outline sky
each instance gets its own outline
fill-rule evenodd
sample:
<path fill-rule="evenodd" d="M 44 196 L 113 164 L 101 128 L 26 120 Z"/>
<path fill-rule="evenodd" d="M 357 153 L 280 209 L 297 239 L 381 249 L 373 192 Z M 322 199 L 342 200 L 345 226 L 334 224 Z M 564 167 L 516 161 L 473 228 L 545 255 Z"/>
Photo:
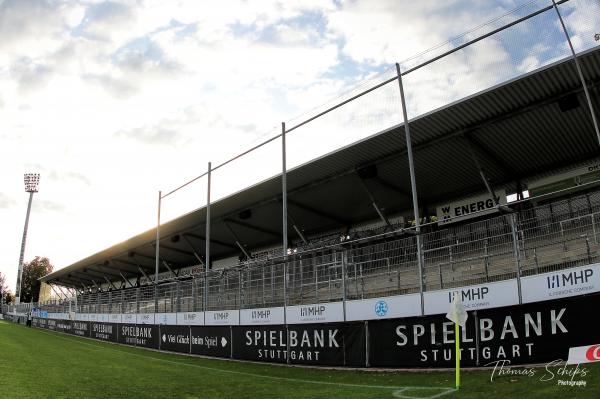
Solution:
<path fill-rule="evenodd" d="M 254 1 L 144 0 L 118 1 L 0 0 L 0 269 L 14 292 L 28 194 L 24 192 L 23 173 L 41 173 L 41 184 L 33 202 L 25 260 L 46 255 L 58 269 L 155 226 L 158 191 L 166 193 L 206 171 L 209 160 L 214 166 L 280 132 L 282 121 L 289 128 L 327 106 L 395 75 L 395 62 L 407 68 L 530 11 L 549 4 L 546 0 L 449 1 L 371 0 L 270 0 Z M 405 77 L 409 116 L 414 117 L 569 55 L 555 14 L 547 13 Z M 397 85 L 388 85 L 288 135 L 288 167 L 293 167 L 402 121 Z M 213 198 L 222 197 L 280 172 L 280 141 L 276 141 L 240 161 L 213 172 Z M 593 35 L 600 32 L 600 6 L 596 0 L 574 0 L 561 6 L 577 51 L 594 46 Z M 163 221 L 206 205 L 206 179 L 201 179 L 163 200 Z"/>

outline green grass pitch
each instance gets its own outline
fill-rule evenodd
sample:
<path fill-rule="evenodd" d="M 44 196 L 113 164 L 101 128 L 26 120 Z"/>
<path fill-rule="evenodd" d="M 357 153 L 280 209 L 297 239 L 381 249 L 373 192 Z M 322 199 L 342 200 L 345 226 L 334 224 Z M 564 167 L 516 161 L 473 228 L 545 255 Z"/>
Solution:
<path fill-rule="evenodd" d="M 490 370 L 462 372 L 463 387 L 458 391 L 453 390 L 454 372 L 425 372 L 390 371 L 386 372 L 303 368 L 201 358 L 147 350 L 106 343 L 48 331 L 29 328 L 0 320 L 0 398 L 261 398 L 345 398 L 430 398 L 528 398 L 583 398 L 600 399 L 600 364 L 585 365 L 587 376 L 574 378 L 586 381 L 587 387 L 566 387 L 557 385 L 557 376 L 551 381 L 539 381 L 545 369 L 539 369 L 535 376 L 508 376 L 496 377 L 490 383 Z"/>

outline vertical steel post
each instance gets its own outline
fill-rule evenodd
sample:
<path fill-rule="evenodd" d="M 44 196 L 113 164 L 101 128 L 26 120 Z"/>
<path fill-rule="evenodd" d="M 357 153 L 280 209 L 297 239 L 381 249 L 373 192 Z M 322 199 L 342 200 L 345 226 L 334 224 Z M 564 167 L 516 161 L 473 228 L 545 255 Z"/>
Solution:
<path fill-rule="evenodd" d="M 285 313 L 287 304 L 287 252 L 288 246 L 287 223 L 287 180 L 286 157 L 286 131 L 285 122 L 282 122 L 282 195 L 282 223 L 283 245 L 283 256 L 284 264 L 283 269 L 284 279 L 283 283 L 284 309 L 284 325 L 287 321 Z"/>
<path fill-rule="evenodd" d="M 30 193 L 27 210 L 21 246 L 19 261 L 18 270 L 16 289 L 15 300 L 15 304 L 20 304 L 20 298 L 22 278 L 23 267 L 24 257 L 28 227 L 32 202 L 34 191 L 31 191 Z"/>
<path fill-rule="evenodd" d="M 341 271 L 342 275 L 342 290 L 343 312 L 343 320 L 346 321 L 346 303 L 347 299 L 346 286 L 346 267 L 348 259 L 348 250 L 343 248 L 342 253 Z"/>
<path fill-rule="evenodd" d="M 517 283 L 519 304 L 523 303 L 522 302 L 521 276 L 521 262 L 518 244 L 518 238 L 516 221 L 515 215 L 511 214 L 510 216 L 511 230 L 513 242 L 513 248 L 517 269 Z"/>
<path fill-rule="evenodd" d="M 599 144 L 600 144 L 600 132 L 597 119 L 596 117 L 591 99 L 580 64 L 564 22 L 555 0 L 552 0 L 553 5 L 555 10 L 557 14 L 572 53 L 572 57 L 575 63 L 578 74 L 582 84 L 588 105 L 591 114 L 592 120 Z"/>
<path fill-rule="evenodd" d="M 204 321 L 206 321 L 206 313 L 208 306 L 208 291 L 209 287 L 208 278 L 208 274 L 210 262 L 210 233 L 211 227 L 210 206 L 211 196 L 210 198 L 211 190 L 211 171 L 212 169 L 211 162 L 208 162 L 207 187 L 207 194 L 206 217 L 206 235 L 205 264 L 204 287 L 204 296 L 203 300 L 204 316 Z"/>
<path fill-rule="evenodd" d="M 160 190 L 158 193 L 158 204 L 157 221 L 156 234 L 155 257 L 155 267 L 154 290 L 154 295 L 155 313 L 158 312 L 158 280 L 160 257 L 160 244 L 159 246 L 160 238 L 160 225 L 161 209 L 162 193 Z"/>
<path fill-rule="evenodd" d="M 396 62 L 396 69 L 398 78 L 401 100 L 404 123 L 406 141 L 411 183 L 411 187 L 416 236 L 417 251 L 420 295 L 421 301 L 421 314 L 424 315 L 424 285 L 423 276 L 422 253 L 420 231 L 420 224 L 419 207 L 417 193 L 415 173 L 414 160 L 413 156 L 409 124 L 403 85 L 400 65 Z"/>
<path fill-rule="evenodd" d="M 286 131 L 285 122 L 282 122 L 281 127 L 282 125 L 282 223 L 283 245 L 283 300 L 284 324 L 286 327 L 286 348 L 287 352 L 286 361 L 289 365 L 290 361 L 290 349 L 289 328 L 287 324 L 287 252 L 288 246 L 287 223 L 287 180 L 286 151 Z"/>

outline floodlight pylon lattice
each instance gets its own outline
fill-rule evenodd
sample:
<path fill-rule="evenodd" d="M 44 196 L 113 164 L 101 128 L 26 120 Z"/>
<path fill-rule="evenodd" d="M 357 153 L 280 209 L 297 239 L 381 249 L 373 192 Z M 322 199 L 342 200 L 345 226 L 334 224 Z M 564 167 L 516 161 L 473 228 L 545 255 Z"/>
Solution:
<path fill-rule="evenodd" d="M 15 296 L 15 303 L 20 304 L 22 278 L 23 264 L 26 242 L 28 226 L 31 209 L 33 194 L 39 191 L 40 174 L 36 173 L 26 173 L 24 176 L 25 191 L 29 193 L 29 199 L 26 216 L 22 240 L 19 262 Z"/>

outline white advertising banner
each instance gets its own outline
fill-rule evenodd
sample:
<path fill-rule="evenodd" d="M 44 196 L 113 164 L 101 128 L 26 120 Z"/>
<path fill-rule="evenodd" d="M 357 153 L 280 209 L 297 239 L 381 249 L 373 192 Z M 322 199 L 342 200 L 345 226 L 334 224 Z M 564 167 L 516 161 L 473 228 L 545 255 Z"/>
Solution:
<path fill-rule="evenodd" d="M 569 350 L 567 365 L 590 363 L 593 362 L 600 362 L 600 344 L 598 345 L 592 345 L 580 347 L 571 347 Z"/>
<path fill-rule="evenodd" d="M 107 323 L 105 322 L 109 322 L 109 314 L 98 314 L 97 317 L 97 321 Z"/>
<path fill-rule="evenodd" d="M 177 314 L 177 325 L 204 325 L 204 316 L 203 312 L 181 312 Z"/>
<path fill-rule="evenodd" d="M 521 278 L 522 290 L 522 297 L 524 303 L 555 299 L 598 292 L 600 291 L 600 264 L 593 264 L 591 265 L 567 269 L 559 271 Z"/>
<path fill-rule="evenodd" d="M 443 314 L 447 313 L 454 298 L 454 295 L 458 294 L 466 310 L 468 311 L 506 306 L 518 304 L 518 288 L 516 279 L 457 288 L 443 290 L 424 292 L 424 302 L 425 314 Z"/>
<path fill-rule="evenodd" d="M 284 307 L 276 307 L 274 308 L 267 308 L 245 309 L 240 310 L 240 325 L 269 325 L 284 324 Z"/>
<path fill-rule="evenodd" d="M 121 314 L 110 314 L 109 317 L 109 322 L 112 323 L 121 323 Z"/>
<path fill-rule="evenodd" d="M 89 317 L 88 321 L 93 322 L 99 321 L 98 318 L 98 314 L 93 313 L 88 315 Z"/>
<path fill-rule="evenodd" d="M 142 313 L 136 315 L 136 324 L 155 324 L 154 313 Z"/>
<path fill-rule="evenodd" d="M 239 310 L 224 310 L 222 311 L 209 311 L 205 312 L 205 325 L 239 325 Z"/>
<path fill-rule="evenodd" d="M 307 305 L 292 306 L 288 306 L 286 315 L 288 324 L 317 323 L 344 321 L 343 306 L 343 302 L 333 302 L 331 303 L 327 303 Z"/>
<path fill-rule="evenodd" d="M 122 314 L 121 317 L 121 322 L 125 324 L 135 324 L 136 322 L 136 314 Z"/>
<path fill-rule="evenodd" d="M 154 321 L 155 319 L 155 324 L 170 325 L 176 325 L 177 323 L 177 313 L 157 313 L 155 316 Z"/>
<path fill-rule="evenodd" d="M 360 300 L 355 300 L 347 301 L 346 306 L 346 318 L 348 321 L 381 319 L 416 316 L 421 314 L 421 309 L 420 294 L 410 294 L 406 295 Z"/>
<path fill-rule="evenodd" d="M 492 196 L 487 193 L 477 196 L 471 197 L 457 201 L 437 206 L 436 208 L 436 212 L 438 220 L 438 224 L 446 224 L 464 220 L 491 213 L 496 212 L 497 210 L 495 202 Z M 499 197 L 500 204 L 506 204 L 507 202 L 506 196 L 503 192 L 502 194 L 496 193 Z"/>

